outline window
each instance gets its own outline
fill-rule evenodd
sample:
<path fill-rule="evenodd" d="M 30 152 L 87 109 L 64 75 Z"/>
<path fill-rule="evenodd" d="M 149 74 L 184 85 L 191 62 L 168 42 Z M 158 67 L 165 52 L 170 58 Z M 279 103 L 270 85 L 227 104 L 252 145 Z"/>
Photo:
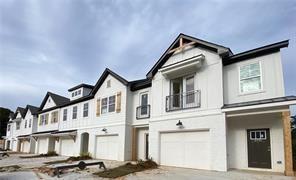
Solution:
<path fill-rule="evenodd" d="M 107 106 L 108 102 L 108 98 L 103 98 L 102 101 L 101 112 L 102 114 L 107 113 L 107 112 L 108 104 Z"/>
<path fill-rule="evenodd" d="M 88 117 L 88 108 L 89 104 L 87 103 L 86 102 L 83 106 L 83 117 Z"/>
<path fill-rule="evenodd" d="M 72 97 L 76 96 L 75 95 L 74 91 L 73 93 L 72 91 Z"/>
<path fill-rule="evenodd" d="M 19 130 L 20 128 L 20 122 L 16 122 L 16 130 Z"/>
<path fill-rule="evenodd" d="M 48 101 L 49 104 L 51 102 L 49 98 Z"/>
<path fill-rule="evenodd" d="M 79 92 L 75 91 L 75 95 L 76 97 L 78 93 Z"/>
<path fill-rule="evenodd" d="M 107 88 L 110 88 L 111 86 L 111 80 L 108 80 L 107 83 Z"/>
<path fill-rule="evenodd" d="M 58 111 L 55 111 L 51 113 L 51 123 L 57 123 L 58 121 Z"/>
<path fill-rule="evenodd" d="M 63 121 L 66 121 L 67 119 L 67 109 L 64 109 L 63 112 Z"/>
<path fill-rule="evenodd" d="M 240 92 L 243 93 L 252 92 L 262 90 L 261 78 L 261 66 L 259 62 L 255 63 L 242 66 L 239 70 L 240 80 Z"/>
<path fill-rule="evenodd" d="M 187 77 L 185 81 L 186 81 L 185 84 L 186 88 L 185 86 L 186 90 L 186 104 L 189 104 L 194 103 L 195 98 L 194 91 L 194 76 L 189 76 L 191 77 Z"/>
<path fill-rule="evenodd" d="M 266 140 L 266 130 L 253 130 L 255 131 L 250 131 L 250 140 L 258 140 L 256 141 L 262 140 Z"/>
<path fill-rule="evenodd" d="M 29 128 L 31 128 L 32 124 L 32 119 L 30 119 L 29 122 Z"/>
<path fill-rule="evenodd" d="M 109 107 L 108 111 L 110 112 L 114 112 L 115 110 L 115 94 L 114 96 L 110 96 L 109 99 Z"/>
<path fill-rule="evenodd" d="M 42 114 L 44 115 L 40 115 L 40 120 L 39 125 L 44 125 L 48 124 L 48 122 L 49 114 Z"/>
<path fill-rule="evenodd" d="M 9 124 L 7 127 L 7 131 L 10 131 L 11 126 Z"/>
<path fill-rule="evenodd" d="M 78 90 L 78 95 L 82 94 L 81 93 L 81 90 Z"/>
<path fill-rule="evenodd" d="M 25 120 L 25 124 L 24 128 L 27 128 L 27 120 Z"/>
<path fill-rule="evenodd" d="M 77 119 L 77 106 L 74 106 L 73 109 L 72 119 Z"/>
<path fill-rule="evenodd" d="M 144 93 L 140 95 L 140 100 L 141 106 L 140 115 L 146 115 L 148 112 L 148 105 L 147 107 L 148 103 L 148 94 L 146 93 Z"/>

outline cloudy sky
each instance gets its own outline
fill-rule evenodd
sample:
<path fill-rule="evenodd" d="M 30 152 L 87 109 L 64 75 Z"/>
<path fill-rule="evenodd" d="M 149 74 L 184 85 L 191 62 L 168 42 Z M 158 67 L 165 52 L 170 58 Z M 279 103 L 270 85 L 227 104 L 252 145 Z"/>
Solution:
<path fill-rule="evenodd" d="M 44 0 L 40 1 L 34 0 L 0 0 L 0 106 L 9 108 L 14 111 L 17 106 L 24 106 L 28 104 L 39 106 L 46 92 L 50 91 L 67 96 L 67 89 L 82 82 L 91 84 L 95 83 L 104 69 L 108 67 L 129 80 L 144 78 L 147 72 L 179 33 L 184 33 L 229 47 L 236 53 L 283 40 L 290 39 L 290 44 L 289 48 L 282 49 L 286 95 L 296 94 L 296 85 L 295 81 L 296 73 L 296 0 L 282 0 L 278 1 L 268 0 L 221 1 L 217 0 L 197 1 L 193 0 L 178 1 L 141 1 L 137 0 L 129 1 L 102 0 L 98 1 L 93 0 Z"/>

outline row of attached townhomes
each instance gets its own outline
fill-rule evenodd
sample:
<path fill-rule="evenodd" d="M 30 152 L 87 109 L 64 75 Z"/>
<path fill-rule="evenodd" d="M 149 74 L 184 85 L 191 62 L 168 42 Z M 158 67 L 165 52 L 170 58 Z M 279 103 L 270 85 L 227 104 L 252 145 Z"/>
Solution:
<path fill-rule="evenodd" d="M 82 153 L 90 153 L 93 158 L 123 161 L 151 158 L 161 165 L 211 170 L 224 171 L 231 169 L 241 169 L 280 172 L 293 176 L 289 105 L 296 104 L 296 96 L 285 96 L 282 65 L 280 49 L 288 46 L 288 40 L 272 44 L 237 54 L 233 54 L 230 48 L 192 37 L 181 33 L 168 48 L 147 74 L 146 78 L 134 81 L 129 81 L 109 69 L 104 71 L 95 85 L 81 84 L 69 89 L 68 98 L 50 92 L 46 94 L 40 106 L 36 107 L 28 105 L 24 108 L 17 108 L 16 112 L 12 115 L 7 128 L 6 147 L 14 151 L 18 151 L 34 153 L 45 153 L 52 151 L 65 156 L 77 156 Z"/>

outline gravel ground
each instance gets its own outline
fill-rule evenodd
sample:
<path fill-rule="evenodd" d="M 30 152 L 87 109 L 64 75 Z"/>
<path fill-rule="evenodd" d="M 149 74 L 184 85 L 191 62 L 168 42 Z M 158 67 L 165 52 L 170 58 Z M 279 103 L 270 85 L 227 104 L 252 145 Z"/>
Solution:
<path fill-rule="evenodd" d="M 181 179 L 196 180 L 271 180 L 292 180 L 296 179 L 295 177 L 289 177 L 278 174 L 265 172 L 243 171 L 234 170 L 226 172 L 220 172 L 200 170 L 187 169 L 183 168 L 163 167 L 159 167 L 158 169 L 150 170 L 139 172 L 122 177 L 117 179 L 124 180 L 155 180 L 153 179 L 162 180 L 177 180 Z M 20 171 L 12 172 L 4 172 L 0 173 L 0 180 L 34 180 L 41 179 L 50 180 L 52 179 L 67 180 L 90 179 L 88 180 L 97 179 L 104 179 L 93 175 L 94 172 L 102 171 L 96 166 L 92 166 L 82 171 L 77 168 L 68 170 L 63 173 L 60 178 L 55 177 L 51 177 L 45 174 L 39 173 L 30 169 L 33 168 L 44 166 L 44 162 L 60 160 L 66 159 L 67 157 L 58 156 L 56 157 L 39 158 L 35 158 L 23 159 L 18 157 L 23 155 L 17 154 L 12 154 L 10 157 L 0 160 L 0 167 L 13 165 L 17 165 L 22 167 Z M 125 163 L 125 162 L 108 161 L 104 160 L 104 162 L 107 168 L 112 168 L 116 167 Z M 95 160 L 88 160 L 85 162 L 91 162 Z"/>

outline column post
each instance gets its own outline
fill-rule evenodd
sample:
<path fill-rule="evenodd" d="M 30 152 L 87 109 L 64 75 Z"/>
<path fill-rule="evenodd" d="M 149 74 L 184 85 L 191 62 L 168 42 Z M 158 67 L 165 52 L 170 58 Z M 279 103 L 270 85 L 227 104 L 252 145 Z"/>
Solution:
<path fill-rule="evenodd" d="M 293 166 L 293 162 L 292 145 L 291 127 L 291 124 L 290 111 L 284 111 L 286 112 L 282 112 L 283 129 L 284 139 L 284 148 L 285 166 L 285 175 L 288 176 L 294 176 Z"/>

